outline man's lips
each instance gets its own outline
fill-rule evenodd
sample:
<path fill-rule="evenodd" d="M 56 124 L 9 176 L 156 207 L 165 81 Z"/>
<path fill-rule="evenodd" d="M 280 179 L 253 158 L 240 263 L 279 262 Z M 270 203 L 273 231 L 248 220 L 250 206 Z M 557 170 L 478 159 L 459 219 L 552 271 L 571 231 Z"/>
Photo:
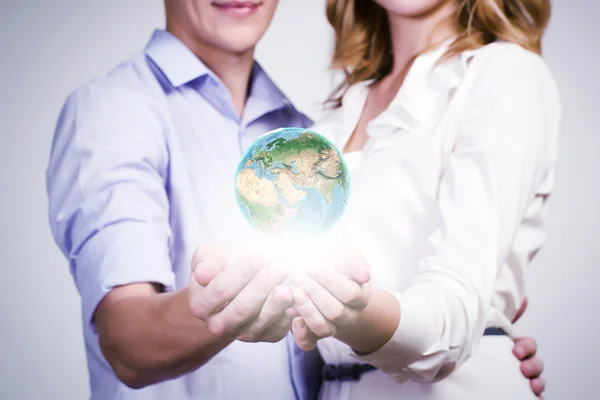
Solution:
<path fill-rule="evenodd" d="M 263 4 L 262 2 L 246 1 L 225 1 L 221 2 L 212 2 L 212 5 L 220 9 L 227 11 L 252 11 L 256 9 Z"/>

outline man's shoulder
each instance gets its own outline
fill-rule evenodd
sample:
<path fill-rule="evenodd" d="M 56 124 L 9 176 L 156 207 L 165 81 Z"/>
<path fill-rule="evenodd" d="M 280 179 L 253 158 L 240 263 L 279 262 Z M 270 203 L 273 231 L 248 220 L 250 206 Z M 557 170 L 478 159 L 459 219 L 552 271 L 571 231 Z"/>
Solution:
<path fill-rule="evenodd" d="M 76 87 L 65 99 L 56 124 L 55 131 L 56 141 L 60 137 L 67 141 L 76 137 L 80 145 L 87 143 L 91 146 L 104 146 L 98 137 L 107 142 L 118 141 L 123 146 L 127 141 L 134 147 L 139 146 L 139 141 L 143 138 L 145 144 L 163 142 L 163 137 L 169 128 L 169 111 L 165 97 L 165 93 L 144 55 L 140 54 L 116 66 L 103 76 L 96 77 Z"/>
<path fill-rule="evenodd" d="M 165 92 L 157 73 L 153 68 L 151 62 L 144 53 L 137 53 L 126 61 L 122 62 L 114 67 L 104 75 L 95 77 L 75 88 L 68 96 L 67 103 L 79 106 L 105 106 L 115 105 L 123 106 L 129 104 L 133 106 L 142 102 L 159 108 L 164 102 Z"/>

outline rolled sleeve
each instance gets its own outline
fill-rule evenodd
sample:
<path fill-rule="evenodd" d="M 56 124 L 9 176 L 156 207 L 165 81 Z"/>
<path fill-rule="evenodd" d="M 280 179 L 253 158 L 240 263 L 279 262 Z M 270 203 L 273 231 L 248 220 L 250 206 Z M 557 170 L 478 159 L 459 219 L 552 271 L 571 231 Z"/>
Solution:
<path fill-rule="evenodd" d="M 464 107 L 453 148 L 443 172 L 438 197 L 442 226 L 430 238 L 434 250 L 431 256 L 421 260 L 417 274 L 404 292 L 394 293 L 400 305 L 400 322 L 394 335 L 382 348 L 370 354 L 354 356 L 379 368 L 397 380 L 435 381 L 443 378 L 464 362 L 475 350 L 482 336 L 488 320 L 495 279 L 505 261 L 516 233 L 529 205 L 537 197 L 546 199 L 548 192 L 540 187 L 546 176 L 551 174 L 560 117 L 558 94 L 544 64 L 536 57 L 532 56 L 520 62 L 488 69 L 502 73 L 478 83 Z"/>
<path fill-rule="evenodd" d="M 72 273 L 81 296 L 84 321 L 93 325 L 93 315 L 99 303 L 108 292 L 117 286 L 141 282 L 159 283 L 169 290 L 173 288 L 174 278 L 170 260 L 170 246 L 169 205 L 165 181 L 168 168 L 168 153 L 158 108 L 142 94 L 131 89 L 119 88 L 103 82 L 96 82 L 75 91 L 66 102 L 57 125 L 47 175 L 50 223 L 55 240 L 69 261 Z"/>
<path fill-rule="evenodd" d="M 169 253 L 164 245 L 164 236 L 153 230 L 143 223 L 127 222 L 108 226 L 98 232 L 87 241 L 73 260 L 75 281 L 82 298 L 82 310 L 84 321 L 93 322 L 93 315 L 98 305 L 105 295 L 115 287 L 127 284 L 145 282 L 152 282 L 161 284 L 167 290 L 172 290 L 174 286 L 174 275 L 169 267 L 170 263 Z"/>

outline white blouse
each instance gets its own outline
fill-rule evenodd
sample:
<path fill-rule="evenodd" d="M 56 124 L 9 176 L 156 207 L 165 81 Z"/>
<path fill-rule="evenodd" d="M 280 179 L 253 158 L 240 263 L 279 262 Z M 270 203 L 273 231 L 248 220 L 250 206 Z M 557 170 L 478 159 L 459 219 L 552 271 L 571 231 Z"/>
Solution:
<path fill-rule="evenodd" d="M 331 338 L 319 341 L 319 349 L 327 363 L 364 362 L 374 365 L 398 382 L 407 380 L 429 382 L 446 376 L 475 352 L 486 327 L 501 327 L 511 334 L 511 322 L 525 294 L 525 270 L 546 238 L 546 201 L 553 187 L 553 167 L 557 154 L 557 141 L 561 108 L 557 88 L 542 58 L 514 44 L 497 42 L 474 51 L 469 51 L 439 65 L 435 65 L 446 46 L 419 57 L 413 65 L 402 87 L 388 108 L 367 126 L 368 140 L 362 151 L 345 155 L 351 174 L 351 195 L 347 211 L 340 223 L 342 229 L 370 262 L 374 286 L 393 292 L 401 307 L 400 323 L 392 339 L 373 354 L 358 356 L 345 344 Z M 367 98 L 368 82 L 351 87 L 343 97 L 343 106 L 312 127 L 343 149 L 358 122 Z"/>

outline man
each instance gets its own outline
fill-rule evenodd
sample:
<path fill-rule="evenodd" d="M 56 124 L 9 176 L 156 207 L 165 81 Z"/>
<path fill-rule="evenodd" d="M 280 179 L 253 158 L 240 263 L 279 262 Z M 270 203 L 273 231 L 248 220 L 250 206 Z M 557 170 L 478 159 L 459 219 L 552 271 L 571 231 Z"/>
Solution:
<path fill-rule="evenodd" d="M 246 1 L 166 0 L 167 29 L 156 31 L 145 49 L 106 75 L 79 88 L 68 97 L 58 122 L 47 173 L 51 224 L 54 237 L 69 261 L 81 298 L 92 399 L 163 399 L 312 398 L 318 386 L 318 361 L 313 353 L 301 353 L 290 340 L 284 340 L 292 319 L 284 312 L 291 304 L 291 292 L 282 284 L 286 273 L 271 261 L 249 256 L 238 257 L 209 246 L 193 253 L 198 244 L 213 242 L 238 248 L 244 253 L 253 248 L 250 232 L 237 209 L 232 189 L 235 170 L 244 150 L 261 134 L 282 126 L 308 126 L 310 121 L 295 109 L 254 60 L 254 48 L 272 19 L 278 0 Z M 202 276 L 189 269 L 202 261 L 224 278 L 206 285 Z M 523 360 L 535 354 L 535 343 L 529 340 L 520 345 Z M 542 371 L 538 359 L 528 359 L 523 368 L 531 367 L 534 378 Z"/>

